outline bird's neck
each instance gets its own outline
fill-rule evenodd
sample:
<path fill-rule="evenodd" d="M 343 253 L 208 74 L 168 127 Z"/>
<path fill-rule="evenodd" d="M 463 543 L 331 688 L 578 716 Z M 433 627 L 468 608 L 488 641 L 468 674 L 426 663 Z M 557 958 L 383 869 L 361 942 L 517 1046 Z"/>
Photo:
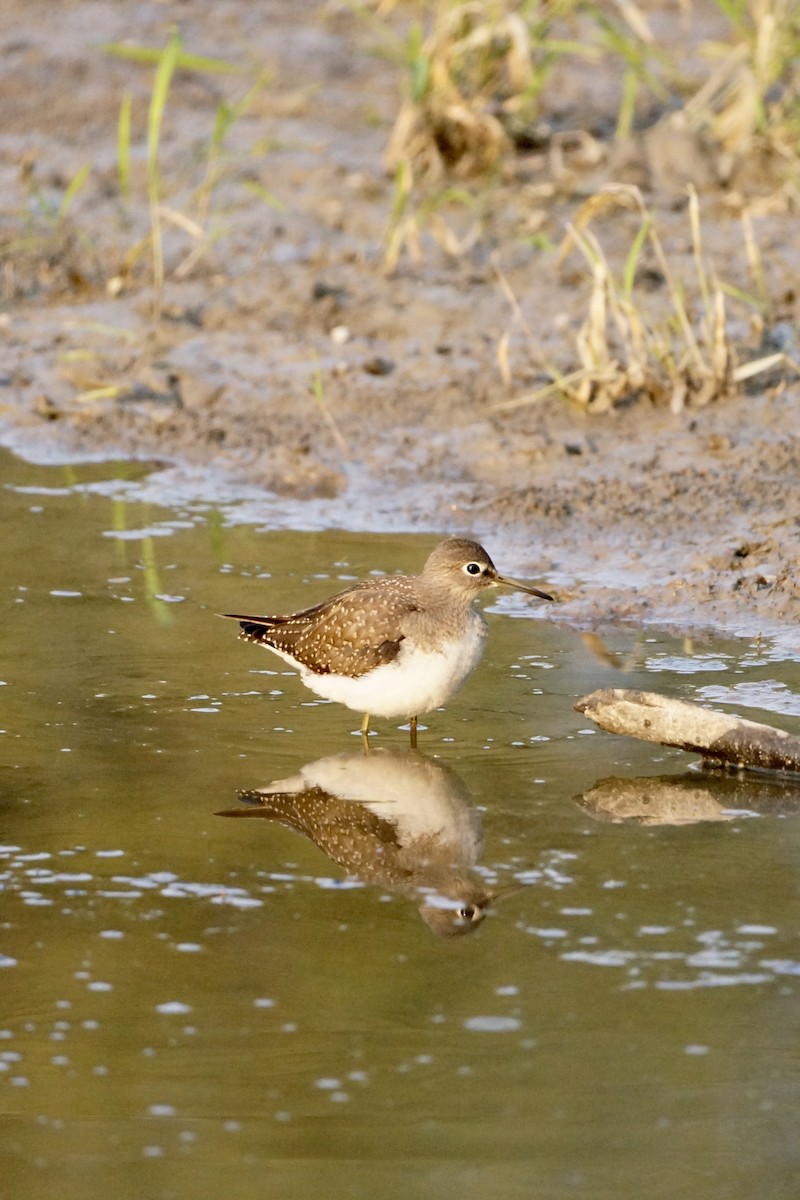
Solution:
<path fill-rule="evenodd" d="M 475 594 L 446 591 L 436 581 L 428 581 L 423 577 L 418 581 L 417 592 L 417 601 L 421 612 L 428 613 L 436 620 L 447 618 L 451 620 L 467 620 L 472 609 L 476 598 Z"/>

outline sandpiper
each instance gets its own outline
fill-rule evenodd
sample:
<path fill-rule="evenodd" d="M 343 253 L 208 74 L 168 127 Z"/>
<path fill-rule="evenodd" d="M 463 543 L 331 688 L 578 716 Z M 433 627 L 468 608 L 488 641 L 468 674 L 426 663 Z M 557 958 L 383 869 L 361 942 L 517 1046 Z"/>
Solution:
<path fill-rule="evenodd" d="M 223 817 L 264 819 L 294 829 L 314 843 L 353 879 L 380 888 L 381 892 L 417 901 L 422 918 L 438 936 L 452 937 L 468 933 L 481 924 L 493 899 L 516 889 L 491 887 L 476 869 L 483 847 L 482 822 L 464 783 L 452 769 L 415 751 L 378 749 L 367 754 L 344 752 L 304 765 L 296 774 L 261 787 L 238 792 L 243 806 L 217 813 Z"/>
<path fill-rule="evenodd" d="M 485 549 L 475 541 L 450 537 L 435 547 L 419 576 L 396 575 L 366 579 L 305 610 L 285 615 L 265 616 L 223 614 L 241 623 L 240 638 L 266 647 L 298 669 L 302 682 L 316 694 L 363 713 L 361 735 L 367 736 L 370 716 L 409 719 L 412 744 L 416 743 L 417 716 L 442 706 L 464 682 L 481 658 L 487 631 L 486 623 L 473 604 L 485 588 L 503 585 L 552 601 L 553 597 L 539 589 L 500 575 Z"/>

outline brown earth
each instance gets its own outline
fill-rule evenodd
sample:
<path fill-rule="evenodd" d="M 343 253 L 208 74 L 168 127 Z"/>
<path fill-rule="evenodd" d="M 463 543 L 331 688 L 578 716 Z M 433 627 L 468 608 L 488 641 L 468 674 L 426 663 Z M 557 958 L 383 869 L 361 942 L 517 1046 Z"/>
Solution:
<path fill-rule="evenodd" d="M 798 215 L 755 159 L 731 163 L 713 148 L 656 123 L 620 148 L 610 138 L 619 97 L 618 71 L 562 69 L 546 92 L 538 144 L 510 159 L 496 178 L 471 189 L 472 205 L 447 208 L 421 231 L 421 260 L 404 253 L 391 276 L 384 270 L 384 242 L 394 189 L 381 161 L 401 95 L 405 68 L 386 53 L 388 35 L 334 3 L 222 0 L 207 3 L 7 0 L 0 14 L 0 260 L 5 301 L 0 319 L 0 436 L 28 456 L 120 454 L 164 462 L 182 487 L 263 496 L 302 526 L 304 504 L 337 527 L 474 531 L 510 570 L 550 579 L 561 592 L 563 619 L 592 627 L 622 619 L 780 635 L 795 650 L 800 609 L 800 384 L 789 370 L 755 378 L 742 395 L 678 412 L 635 396 L 608 414 L 593 414 L 554 396 L 505 411 L 496 407 L 546 383 L 545 361 L 573 368 L 575 333 L 586 314 L 589 292 L 585 266 L 575 251 L 560 261 L 554 249 L 583 199 L 608 181 L 638 184 L 654 214 L 674 272 L 693 278 L 684 184 L 688 178 L 700 190 L 705 252 L 721 279 L 752 292 L 739 213 L 750 203 L 772 309 L 766 322 L 731 308 L 729 331 L 742 360 L 776 348 L 797 354 Z M 167 282 L 157 317 L 146 252 L 132 263 L 125 258 L 151 227 L 146 194 L 146 124 L 153 69 L 104 54 L 104 42 L 160 47 L 177 24 L 187 50 L 247 66 L 247 78 L 184 70 L 174 77 L 162 131 L 160 164 Z M 205 201 L 197 197 L 219 102 L 242 95 L 259 66 L 273 72 L 268 85 L 229 133 L 221 178 Z M 125 89 L 133 96 L 132 199 L 122 205 L 117 184 L 117 120 Z M 609 261 L 621 265 L 638 223 L 623 212 L 597 226 Z M 714 33 L 713 5 L 693 8 L 692 42 Z M 675 33 L 678 5 L 647 9 L 659 35 Z M 92 169 L 64 215 L 56 215 L 66 188 L 85 163 Z M 647 300 L 665 304 L 663 279 L 652 269 Z M 520 307 L 516 314 L 499 282 L 499 268 Z M 498 366 L 507 333 L 509 372 Z"/>

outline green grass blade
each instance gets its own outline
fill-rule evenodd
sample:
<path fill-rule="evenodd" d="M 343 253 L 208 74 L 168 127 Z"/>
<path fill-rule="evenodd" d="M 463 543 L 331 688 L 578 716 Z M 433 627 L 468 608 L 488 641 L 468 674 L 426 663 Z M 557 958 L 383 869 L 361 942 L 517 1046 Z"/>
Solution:
<path fill-rule="evenodd" d="M 163 118 L 171 82 L 181 52 L 181 39 L 179 33 L 173 33 L 163 50 L 157 66 L 148 114 L 148 190 L 151 220 L 153 267 L 153 279 L 156 296 L 156 305 L 159 306 L 164 277 L 163 249 L 159 208 L 159 181 L 158 162 L 160 139 Z"/>
<path fill-rule="evenodd" d="M 411 83 L 411 96 L 413 104 L 420 104 L 428 89 L 430 81 L 430 62 L 424 51 L 424 43 L 422 30 L 417 22 L 411 26 L 408 37 L 407 57 Z"/>
<path fill-rule="evenodd" d="M 767 302 L 755 295 L 736 286 L 722 281 L 718 281 L 718 286 L 724 293 L 740 303 L 756 311 L 764 312 L 768 305 L 768 300 Z"/>
<path fill-rule="evenodd" d="M 642 249 L 651 227 L 652 219 L 648 213 L 644 218 L 627 254 L 625 261 L 622 277 L 623 295 L 626 300 L 630 301 L 635 281 L 635 275 Z"/>
<path fill-rule="evenodd" d="M 172 78 L 180 57 L 181 39 L 179 34 L 175 33 L 171 37 L 162 51 L 158 62 L 149 109 L 148 122 L 148 169 L 150 180 L 157 179 L 158 155 L 162 122 Z"/>
<path fill-rule="evenodd" d="M 215 116 L 210 143 L 209 156 L 214 157 L 220 152 L 225 138 L 235 119 L 235 114 L 232 108 L 226 101 L 222 101 L 218 107 Z"/>
<path fill-rule="evenodd" d="M 78 171 L 67 186 L 56 214 L 57 220 L 62 220 L 66 215 L 74 199 L 86 181 L 91 171 L 91 164 L 86 164 L 78 170 Z"/>
<path fill-rule="evenodd" d="M 129 90 L 123 94 L 118 123 L 118 139 L 117 152 L 120 195 L 124 201 L 129 200 L 131 192 L 130 177 L 130 153 L 132 102 L 132 95 Z"/>
<path fill-rule="evenodd" d="M 237 121 L 248 112 L 255 101 L 273 80 L 273 72 L 266 70 L 262 70 L 253 84 L 238 101 L 231 106 L 232 122 Z"/>
<path fill-rule="evenodd" d="M 190 70 L 213 74 L 240 74 L 244 68 L 232 63 L 217 59 L 180 52 L 176 64 L 177 69 Z M 127 45 L 123 43 L 109 43 L 101 47 L 104 52 L 114 57 L 147 65 L 159 65 L 163 56 L 163 49 Z"/>
<path fill-rule="evenodd" d="M 630 136 L 634 122 L 639 81 L 635 70 L 629 67 L 625 72 L 623 78 L 622 93 L 615 131 L 615 136 L 618 141 L 624 141 Z"/>
<path fill-rule="evenodd" d="M 392 228 L 398 223 L 405 213 L 411 192 L 412 182 L 412 175 L 410 165 L 406 159 L 402 158 L 398 163 L 395 172 L 392 204 L 389 223 Z"/>
<path fill-rule="evenodd" d="M 747 18 L 748 13 L 746 0 L 716 0 L 717 7 L 719 8 L 737 29 L 743 26 Z"/>
<path fill-rule="evenodd" d="M 282 212 L 286 210 L 286 206 L 277 196 L 255 180 L 246 180 L 243 181 L 245 188 L 251 192 L 261 200 L 269 207 L 276 211 Z"/>

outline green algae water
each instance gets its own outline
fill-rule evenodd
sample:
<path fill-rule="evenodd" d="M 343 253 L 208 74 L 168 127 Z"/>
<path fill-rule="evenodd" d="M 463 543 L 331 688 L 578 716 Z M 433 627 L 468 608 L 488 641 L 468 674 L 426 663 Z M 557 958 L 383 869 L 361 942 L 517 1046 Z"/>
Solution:
<path fill-rule="evenodd" d="M 2 830 L 0 834 L 0 1195 L 17 1200 L 63 1192 L 91 1200 L 157 1198 L 458 1197 L 720 1198 L 795 1198 L 800 1167 L 800 1051 L 798 1042 L 800 799 L 788 784 L 705 779 L 683 754 L 596 733 L 572 707 L 575 697 L 602 686 L 641 687 L 711 702 L 795 729 L 800 710 L 798 665 L 760 642 L 680 642 L 650 631 L 613 630 L 602 653 L 521 596 L 496 596 L 485 660 L 447 709 L 425 716 L 416 755 L 393 722 L 376 722 L 371 755 L 361 753 L 357 714 L 315 699 L 281 660 L 239 640 L 217 611 L 279 611 L 306 606 L 374 569 L 418 570 L 435 538 L 269 530 L 237 511 L 184 501 L 158 508 L 137 498 L 144 466 L 37 467 L 0 456 Z"/>

